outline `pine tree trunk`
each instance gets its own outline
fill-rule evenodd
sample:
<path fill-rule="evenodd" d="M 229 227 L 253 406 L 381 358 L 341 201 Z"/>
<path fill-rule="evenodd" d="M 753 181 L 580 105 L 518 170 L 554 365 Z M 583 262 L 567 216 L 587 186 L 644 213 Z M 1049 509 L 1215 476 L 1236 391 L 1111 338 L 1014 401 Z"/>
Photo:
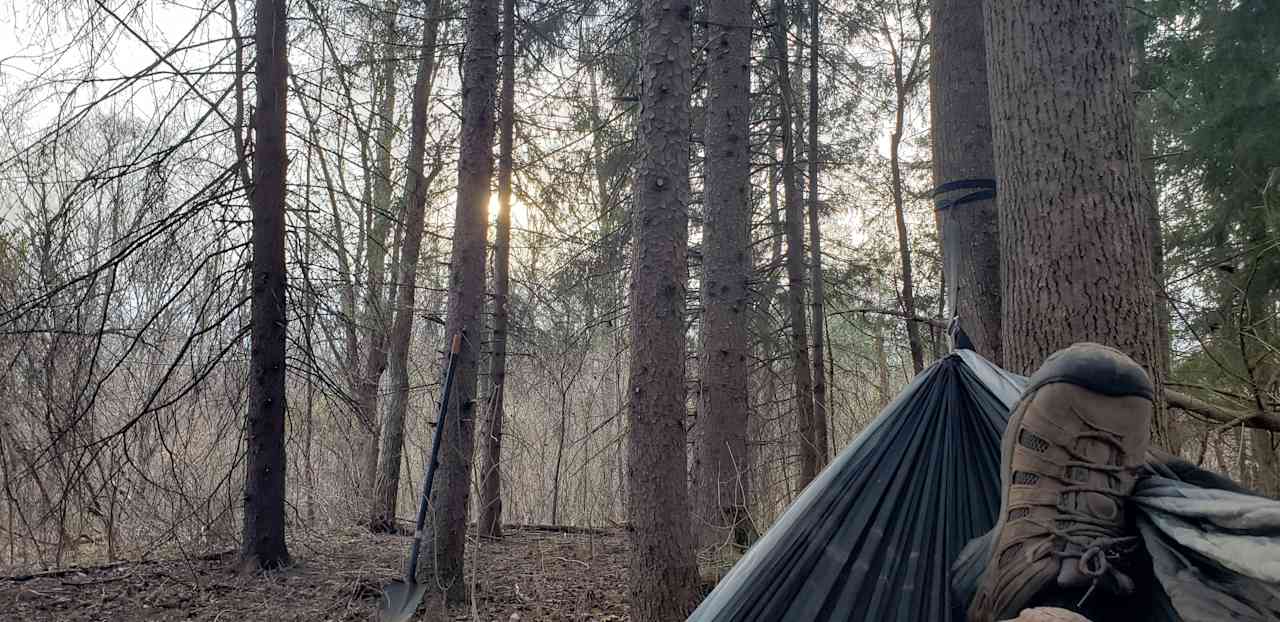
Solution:
<path fill-rule="evenodd" d="M 1012 371 L 1031 373 L 1050 353 L 1079 341 L 1097 341 L 1119 348 L 1147 368 L 1160 388 L 1159 364 L 1147 193 L 1139 168 L 1123 4 L 1117 0 L 1064 3 L 1040 1 L 994 0 L 987 5 L 986 22 L 995 161 L 999 190 L 1001 249 L 1004 273 L 1003 336 L 1005 364 Z"/>
<path fill-rule="evenodd" d="M 258 0 L 256 4 L 256 105 L 255 126 L 256 146 L 253 162 L 254 187 L 249 191 L 252 213 L 251 336 L 249 402 L 246 418 L 247 454 L 241 556 L 244 566 L 264 569 L 281 567 L 291 562 L 285 539 L 286 458 L 285 453 L 286 385 L 286 284 L 285 251 L 287 150 L 287 3 L 283 0 Z"/>
<path fill-rule="evenodd" d="M 935 188 L 954 181 L 995 179 L 986 56 L 981 3 L 967 0 L 932 0 L 931 90 L 933 173 Z M 974 350 L 998 365 L 1002 365 L 1000 248 L 998 214 L 994 198 L 983 198 L 940 209 L 938 213 L 947 294 L 952 314 L 973 343 Z M 963 188 L 934 196 L 941 205 L 978 194 L 983 189 Z"/>
<path fill-rule="evenodd" d="M 819 139 L 818 74 L 820 38 L 819 0 L 809 0 L 809 30 L 810 42 L 809 69 L 808 162 L 810 253 L 813 305 L 813 344 L 812 357 L 814 442 L 817 458 L 815 473 L 823 468 L 828 461 L 829 451 L 827 412 L 827 386 L 825 368 L 825 287 L 823 275 L 819 199 Z"/>
<path fill-rule="evenodd" d="M 423 35 L 411 107 L 410 140 L 404 233 L 399 255 L 399 275 L 394 317 L 389 339 L 388 370 L 389 395 L 383 424 L 382 447 L 379 457 L 373 507 L 371 509 L 370 526 L 374 531 L 389 532 L 395 530 L 405 423 L 409 397 L 408 355 L 411 343 L 426 199 L 431 183 L 441 169 L 440 162 L 434 163 L 431 173 L 425 174 L 425 148 L 427 115 L 435 63 L 440 18 L 441 0 L 432 0 L 428 7 L 428 18 Z"/>
<path fill-rule="evenodd" d="M 513 157 L 515 36 L 515 0 L 504 0 L 502 35 L 502 81 L 499 106 L 500 122 L 498 188 L 499 208 L 493 252 L 494 272 L 494 311 L 489 381 L 490 388 L 486 410 L 489 417 L 484 435 L 485 451 L 481 474 L 480 533 L 490 537 L 501 537 L 502 500 L 501 495 L 501 446 L 504 414 L 509 287 L 509 255 L 510 251 Z"/>
<path fill-rule="evenodd" d="M 644 0 L 641 4 L 640 108 L 637 131 L 640 157 L 634 187 L 632 266 L 629 302 L 630 313 L 629 422 L 627 486 L 631 547 L 628 584 L 631 618 L 637 622 L 665 622 L 684 618 L 690 612 L 697 576 L 688 500 L 686 463 L 685 322 L 689 187 L 691 64 L 691 7 L 688 0 Z"/>
<path fill-rule="evenodd" d="M 782 178 L 787 252 L 786 265 L 788 280 L 788 294 L 787 303 L 793 378 L 796 395 L 800 461 L 800 489 L 805 486 L 817 475 L 819 459 L 813 419 L 813 391 L 808 346 L 808 334 L 804 298 L 804 214 L 796 178 L 795 145 L 792 123 L 792 108 L 795 100 L 790 78 L 787 44 L 787 17 L 783 0 L 774 0 L 773 54 L 776 61 L 781 100 L 780 104 L 781 116 L 779 122 L 783 145 Z"/>
<path fill-rule="evenodd" d="M 479 347 L 482 340 L 485 281 L 485 254 L 487 213 L 493 169 L 494 101 L 497 80 L 498 0 L 469 0 L 466 13 L 466 45 L 463 62 L 462 125 L 458 165 L 458 190 L 452 248 L 445 334 L 463 333 L 463 346 L 457 362 L 454 390 L 440 452 L 439 477 L 433 507 L 432 538 L 427 542 L 424 564 L 427 584 L 442 586 L 449 601 L 460 602 L 465 598 L 464 561 L 473 458 Z"/>
<path fill-rule="evenodd" d="M 736 542 L 747 518 L 746 455 L 749 408 L 748 396 L 750 328 L 747 320 L 750 302 L 751 258 L 750 152 L 749 148 L 751 11 L 750 0 L 712 0 L 708 6 L 709 33 L 705 130 L 705 219 L 703 239 L 703 275 L 701 289 L 703 312 L 700 351 L 702 370 L 696 458 L 694 466 L 696 534 L 702 548 Z"/>

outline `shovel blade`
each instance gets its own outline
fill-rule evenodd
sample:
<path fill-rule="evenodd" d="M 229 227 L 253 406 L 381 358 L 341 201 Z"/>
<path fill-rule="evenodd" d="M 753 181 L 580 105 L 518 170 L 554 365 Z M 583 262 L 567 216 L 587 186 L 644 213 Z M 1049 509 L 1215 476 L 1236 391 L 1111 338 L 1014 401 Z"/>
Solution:
<path fill-rule="evenodd" d="M 379 616 L 380 622 L 408 622 L 417 610 L 421 602 L 426 589 L 426 584 L 411 583 L 404 581 L 394 581 L 385 587 Z"/>

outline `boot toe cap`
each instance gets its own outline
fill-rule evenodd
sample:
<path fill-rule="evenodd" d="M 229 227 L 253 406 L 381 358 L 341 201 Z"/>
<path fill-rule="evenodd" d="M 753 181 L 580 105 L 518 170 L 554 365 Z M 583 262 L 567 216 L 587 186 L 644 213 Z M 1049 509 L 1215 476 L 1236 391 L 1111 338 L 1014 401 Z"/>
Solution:
<path fill-rule="evenodd" d="M 1151 381 L 1145 370 L 1128 356 L 1115 349 L 1098 343 L 1078 343 L 1058 351 L 1048 357 L 1030 380 L 1028 389 L 1056 382 L 1066 382 L 1080 386 L 1094 392 L 1112 396 L 1138 396 L 1153 400 L 1153 389 Z"/>

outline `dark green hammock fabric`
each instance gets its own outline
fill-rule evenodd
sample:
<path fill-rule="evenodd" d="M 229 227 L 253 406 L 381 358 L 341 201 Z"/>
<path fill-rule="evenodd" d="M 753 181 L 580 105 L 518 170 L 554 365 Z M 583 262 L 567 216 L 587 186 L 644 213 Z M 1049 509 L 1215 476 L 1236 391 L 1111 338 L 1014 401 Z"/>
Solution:
<path fill-rule="evenodd" d="M 822 472 L 721 581 L 689 619 L 695 621 L 866 620 L 889 622 L 956 621 L 950 604 L 948 567 L 967 542 L 992 527 L 999 504 L 999 439 L 1025 379 L 1003 371 L 971 351 L 961 349 L 926 369 Z"/>
<path fill-rule="evenodd" d="M 924 371 L 822 472 L 722 580 L 688 619 L 695 622 L 868 620 L 906 622 L 960 622 L 989 554 L 989 535 L 1000 502 L 999 443 L 1010 412 L 1025 385 L 1025 378 L 1002 370 L 969 350 L 959 350 Z M 1136 527 L 1145 543 L 1139 592 L 1116 605 L 1109 616 L 1127 622 L 1206 622 L 1222 620 L 1280 620 L 1280 502 L 1249 495 L 1225 479 L 1181 461 L 1165 461 L 1147 468 L 1131 500 Z"/>

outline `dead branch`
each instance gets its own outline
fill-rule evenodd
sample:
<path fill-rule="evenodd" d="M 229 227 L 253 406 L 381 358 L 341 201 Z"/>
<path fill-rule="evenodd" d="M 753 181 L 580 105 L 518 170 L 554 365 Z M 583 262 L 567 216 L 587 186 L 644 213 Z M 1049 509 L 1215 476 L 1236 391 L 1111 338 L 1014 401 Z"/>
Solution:
<path fill-rule="evenodd" d="M 1198 415 L 1216 422 L 1267 430 L 1275 432 L 1280 431 L 1280 417 L 1272 413 L 1257 411 L 1246 411 L 1233 409 L 1217 405 L 1186 394 L 1180 393 L 1166 388 L 1163 393 L 1166 404 L 1170 407 L 1180 409 Z"/>
<path fill-rule="evenodd" d="M 924 324 L 937 328 L 946 330 L 948 324 L 940 319 L 909 315 L 900 310 L 866 307 L 851 309 L 830 313 L 829 316 L 837 316 L 857 313 L 864 314 L 872 314 L 889 316 Z"/>

